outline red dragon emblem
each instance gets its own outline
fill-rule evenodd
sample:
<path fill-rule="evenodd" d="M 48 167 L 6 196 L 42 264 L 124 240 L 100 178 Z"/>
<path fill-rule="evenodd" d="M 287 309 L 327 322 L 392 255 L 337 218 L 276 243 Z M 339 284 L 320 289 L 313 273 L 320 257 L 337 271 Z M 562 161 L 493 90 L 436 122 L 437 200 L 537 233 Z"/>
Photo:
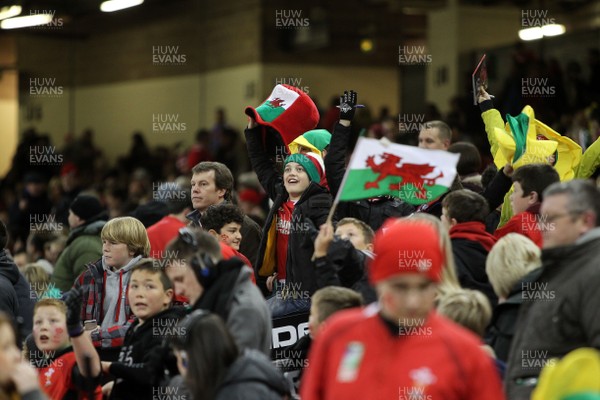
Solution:
<path fill-rule="evenodd" d="M 380 174 L 374 182 L 365 182 L 365 189 L 379 188 L 379 182 L 389 176 L 397 176 L 402 178 L 402 181 L 398 183 L 391 183 L 388 189 L 399 191 L 403 187 L 411 183 L 418 191 L 415 196 L 417 199 L 427 199 L 427 191 L 424 185 L 433 186 L 437 179 L 443 177 L 443 171 L 436 176 L 431 178 L 425 178 L 425 176 L 433 172 L 436 167 L 428 164 L 415 164 L 405 163 L 398 165 L 401 160 L 401 157 L 388 153 L 384 153 L 380 156 L 384 159 L 379 165 L 374 162 L 375 156 L 369 156 L 366 161 L 366 165 L 374 172 Z"/>
<path fill-rule="evenodd" d="M 275 98 L 273 99 L 268 101 L 267 104 L 273 108 L 282 107 L 285 105 L 284 100 L 283 100 L 279 98 Z"/>

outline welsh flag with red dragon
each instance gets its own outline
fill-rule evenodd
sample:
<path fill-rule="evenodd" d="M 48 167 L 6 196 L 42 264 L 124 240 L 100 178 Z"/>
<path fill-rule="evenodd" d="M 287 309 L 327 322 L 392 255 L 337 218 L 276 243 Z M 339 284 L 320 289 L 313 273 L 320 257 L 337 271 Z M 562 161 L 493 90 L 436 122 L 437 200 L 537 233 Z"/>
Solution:
<path fill-rule="evenodd" d="M 456 167 L 459 159 L 459 155 L 440 150 L 421 149 L 416 147 L 383 142 L 376 139 L 360 137 L 357 142 L 338 193 L 338 201 L 352 201 L 386 195 L 397 197 L 406 202 L 415 205 L 427 203 L 439 197 L 448 190 L 456 176 Z"/>

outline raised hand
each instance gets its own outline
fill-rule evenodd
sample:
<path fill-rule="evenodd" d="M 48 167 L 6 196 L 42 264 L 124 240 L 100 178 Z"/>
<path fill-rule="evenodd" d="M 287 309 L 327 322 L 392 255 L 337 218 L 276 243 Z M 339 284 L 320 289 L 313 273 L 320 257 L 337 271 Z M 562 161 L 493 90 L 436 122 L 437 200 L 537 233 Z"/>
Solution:
<path fill-rule="evenodd" d="M 340 120 L 347 120 L 351 121 L 354 116 L 357 104 L 357 93 L 352 90 L 348 91 L 344 91 L 344 94 L 340 98 L 340 106 L 339 104 L 340 112 Z"/>
<path fill-rule="evenodd" d="M 84 331 L 81 321 L 82 296 L 82 292 L 81 288 L 74 288 L 67 292 L 63 296 L 63 300 L 67 307 L 67 317 L 66 319 L 67 327 L 70 337 L 77 337 L 81 335 Z"/>

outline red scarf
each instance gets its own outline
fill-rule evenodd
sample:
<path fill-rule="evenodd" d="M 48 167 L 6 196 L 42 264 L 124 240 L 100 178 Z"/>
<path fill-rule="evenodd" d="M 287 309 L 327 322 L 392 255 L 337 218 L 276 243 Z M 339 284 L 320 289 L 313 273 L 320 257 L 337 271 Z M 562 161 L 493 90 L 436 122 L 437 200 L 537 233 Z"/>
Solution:
<path fill-rule="evenodd" d="M 472 221 L 470 222 L 459 223 L 450 228 L 449 234 L 451 239 L 465 239 L 478 242 L 489 252 L 498 239 L 485 230 L 485 223 Z"/>

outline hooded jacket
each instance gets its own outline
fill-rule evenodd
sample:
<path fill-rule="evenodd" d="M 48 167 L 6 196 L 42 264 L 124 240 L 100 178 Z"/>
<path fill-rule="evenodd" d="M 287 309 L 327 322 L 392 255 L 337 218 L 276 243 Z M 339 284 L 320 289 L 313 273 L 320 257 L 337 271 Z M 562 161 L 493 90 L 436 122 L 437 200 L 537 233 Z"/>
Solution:
<path fill-rule="evenodd" d="M 237 345 L 241 350 L 248 349 L 254 349 L 270 355 L 272 322 L 270 313 L 265 300 L 258 289 L 252 282 L 250 278 L 252 270 L 244 265 L 242 261 L 237 258 L 228 259 L 221 261 L 216 268 L 231 272 L 220 275 L 210 287 L 206 288 L 199 300 L 194 304 L 193 309 L 204 309 L 220 315 L 225 322 Z"/>
<path fill-rule="evenodd" d="M 76 279 L 85 269 L 86 264 L 96 260 L 102 256 L 102 242 L 100 236 L 102 229 L 107 222 L 103 219 L 89 222 L 72 230 L 69 235 L 66 247 L 60 255 L 56 263 L 52 277 L 52 281 L 58 289 L 64 292 L 70 290 Z"/>
<path fill-rule="evenodd" d="M 31 289 L 25 278 L 21 274 L 13 260 L 8 255 L 5 248 L 0 251 L 0 310 L 7 312 L 10 315 L 19 320 L 18 322 L 21 338 L 24 338 L 31 333 L 33 322 L 33 309 L 36 299 L 35 291 Z"/>
<path fill-rule="evenodd" d="M 106 274 L 102 265 L 102 258 L 86 265 L 86 269 L 77 279 L 74 285 L 75 288 L 82 287 L 83 302 L 81 320 L 96 320 L 100 327 L 106 314 L 104 309 L 104 305 Z M 102 348 L 118 347 L 122 345 L 125 334 L 133 318 L 133 317 L 126 293 L 120 293 L 119 297 L 124 298 L 125 304 L 114 312 L 124 311 L 128 322 L 122 325 L 115 325 L 107 329 L 102 329 L 91 334 L 95 346 L 101 345 Z"/>
<path fill-rule="evenodd" d="M 250 350 L 243 353 L 230 367 L 224 379 L 217 392 L 216 400 L 243 400 L 250 399 L 273 400 L 280 400 L 284 398 L 284 395 L 289 395 L 290 391 L 287 381 L 282 374 L 272 365 L 270 361 L 265 355 L 255 351 Z"/>

